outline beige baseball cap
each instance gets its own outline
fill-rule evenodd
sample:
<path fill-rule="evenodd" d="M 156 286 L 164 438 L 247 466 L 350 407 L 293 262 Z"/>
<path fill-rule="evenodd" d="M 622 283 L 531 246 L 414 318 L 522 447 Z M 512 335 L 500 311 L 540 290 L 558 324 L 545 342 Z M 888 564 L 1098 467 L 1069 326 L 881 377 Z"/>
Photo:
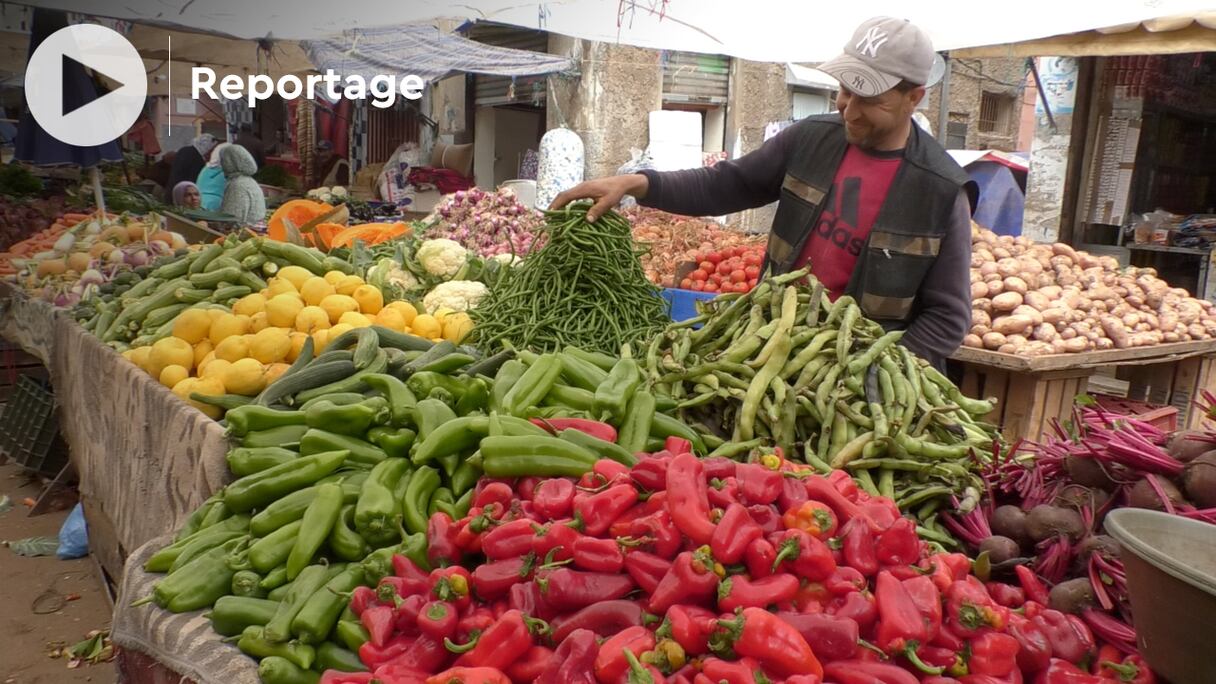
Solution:
<path fill-rule="evenodd" d="M 941 78 L 941 58 L 935 53 L 928 33 L 906 20 L 889 17 L 875 17 L 864 22 L 857 28 L 849 42 L 844 47 L 844 54 L 817 67 L 821 71 L 833 76 L 847 89 L 864 97 L 880 95 L 904 80 L 920 85 L 929 86 Z"/>

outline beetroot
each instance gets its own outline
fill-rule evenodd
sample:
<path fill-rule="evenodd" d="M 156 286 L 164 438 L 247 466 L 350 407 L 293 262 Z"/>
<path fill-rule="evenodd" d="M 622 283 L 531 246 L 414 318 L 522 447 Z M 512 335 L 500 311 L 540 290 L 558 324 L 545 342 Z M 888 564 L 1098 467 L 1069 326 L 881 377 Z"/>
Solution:
<path fill-rule="evenodd" d="M 1180 430 L 1170 435 L 1166 444 L 1166 450 L 1176 459 L 1184 463 L 1189 462 L 1206 453 L 1216 448 L 1216 442 L 1210 434 L 1201 430 Z"/>
<path fill-rule="evenodd" d="M 1216 507 L 1216 451 L 1210 451 L 1192 460 L 1188 465 L 1183 477 L 1183 484 L 1187 494 L 1194 503 L 1200 508 L 1211 508 Z"/>
<path fill-rule="evenodd" d="M 1080 614 L 1082 610 L 1094 604 L 1095 598 L 1092 586 L 1088 577 L 1080 577 L 1058 583 L 1051 590 L 1049 596 L 1049 608 L 1066 613 Z"/>
<path fill-rule="evenodd" d="M 993 534 L 1011 539 L 1021 546 L 1027 545 L 1030 540 L 1026 527 L 1026 514 L 1016 505 L 1003 505 L 996 508 L 990 517 L 989 523 Z"/>
<path fill-rule="evenodd" d="M 1012 539 L 998 535 L 993 535 L 983 540 L 979 545 L 978 550 L 981 554 L 987 551 L 991 564 L 999 564 L 1020 556 L 1021 552 L 1019 544 Z"/>
<path fill-rule="evenodd" d="M 1076 511 L 1047 504 L 1041 504 L 1031 509 L 1026 515 L 1026 530 L 1031 539 L 1036 543 L 1051 539 L 1062 537 L 1072 541 L 1080 539 L 1086 532 L 1084 520 Z"/>
<path fill-rule="evenodd" d="M 1065 459 L 1065 467 L 1069 476 L 1074 483 L 1088 487 L 1106 490 L 1113 488 L 1114 484 L 1101 463 L 1094 459 L 1076 454 L 1069 454 Z"/>
<path fill-rule="evenodd" d="M 1171 482 L 1163 477 L 1149 475 L 1139 481 L 1127 491 L 1127 506 L 1153 510 L 1164 511 L 1186 503 L 1185 499 L 1181 491 Z M 1169 502 L 1164 501 L 1161 495 L 1149 480 L 1150 476 Z"/>

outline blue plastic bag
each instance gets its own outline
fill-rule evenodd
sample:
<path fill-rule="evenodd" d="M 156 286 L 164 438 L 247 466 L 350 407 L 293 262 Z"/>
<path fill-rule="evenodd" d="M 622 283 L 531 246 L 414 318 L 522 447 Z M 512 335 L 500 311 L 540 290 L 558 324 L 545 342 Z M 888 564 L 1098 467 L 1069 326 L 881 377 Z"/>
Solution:
<path fill-rule="evenodd" d="M 59 532 L 59 546 L 57 550 L 57 557 L 64 560 L 82 557 L 88 555 L 88 543 L 87 524 L 83 512 L 82 505 L 78 502 L 66 519 Z"/>

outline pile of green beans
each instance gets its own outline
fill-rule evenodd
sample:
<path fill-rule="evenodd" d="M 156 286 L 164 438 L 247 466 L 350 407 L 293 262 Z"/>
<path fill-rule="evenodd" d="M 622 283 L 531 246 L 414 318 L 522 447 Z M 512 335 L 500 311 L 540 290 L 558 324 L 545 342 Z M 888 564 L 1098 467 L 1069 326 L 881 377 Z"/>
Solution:
<path fill-rule="evenodd" d="M 471 314 L 475 324 L 474 336 L 481 349 L 491 349 L 507 343 L 517 349 L 529 349 L 540 352 L 560 350 L 568 346 L 617 355 L 623 345 L 648 340 L 669 322 L 666 304 L 655 287 L 645 277 L 628 221 L 611 210 L 593 223 L 586 222 L 587 204 L 578 204 L 559 211 L 546 212 L 546 244 L 517 267 L 506 270 Z"/>
<path fill-rule="evenodd" d="M 999 432 L 978 419 L 992 411 L 993 402 L 967 398 L 945 376 L 898 343 L 903 331 L 885 331 L 879 324 L 864 317 L 852 297 L 842 296 L 833 303 L 806 269 L 766 279 L 747 294 L 726 294 L 702 304 L 698 317 L 671 325 L 651 341 L 646 358 L 648 378 L 656 393 L 676 399 L 683 422 L 730 441 L 710 455 L 739 456 L 758 446 L 777 445 L 791 458 L 800 458 L 822 472 L 845 468 L 869 493 L 893 498 L 903 510 L 919 515 L 925 536 L 949 537 L 936 523 L 936 512 L 957 497 L 967 506 L 973 506 L 982 484 L 976 472 L 992 454 Z"/>

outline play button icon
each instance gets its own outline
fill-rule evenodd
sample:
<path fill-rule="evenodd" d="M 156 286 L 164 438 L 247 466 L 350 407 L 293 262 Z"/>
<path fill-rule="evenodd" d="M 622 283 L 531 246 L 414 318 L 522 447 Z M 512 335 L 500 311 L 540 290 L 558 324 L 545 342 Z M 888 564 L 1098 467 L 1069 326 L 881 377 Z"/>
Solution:
<path fill-rule="evenodd" d="M 25 82 L 26 97 L 31 113 L 40 126 L 53 137 L 71 145 L 83 147 L 102 145 L 124 134 L 138 118 L 144 107 L 147 90 L 147 77 L 142 60 L 133 46 L 117 32 L 98 25 L 82 24 L 59 29 L 38 46 L 26 67 Z M 65 73 L 69 73 L 81 65 L 117 84 L 116 88 L 87 103 L 71 90 L 73 80 L 69 78 L 65 89 Z"/>

